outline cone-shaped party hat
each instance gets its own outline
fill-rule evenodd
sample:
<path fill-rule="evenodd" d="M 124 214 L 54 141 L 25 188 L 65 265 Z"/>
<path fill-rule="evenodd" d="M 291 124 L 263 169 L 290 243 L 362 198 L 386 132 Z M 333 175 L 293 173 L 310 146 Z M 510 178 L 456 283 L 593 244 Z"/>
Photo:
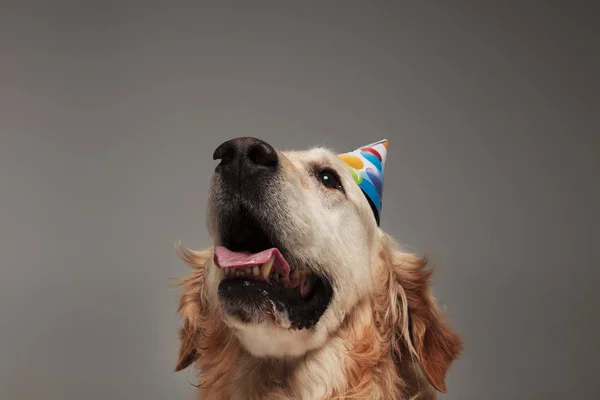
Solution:
<path fill-rule="evenodd" d="M 385 139 L 359 148 L 353 151 L 338 155 L 348 166 L 352 174 L 354 180 L 359 186 L 369 201 L 374 213 L 378 226 L 380 222 L 380 216 L 382 201 L 382 195 L 384 179 L 384 170 L 387 153 L 388 141 Z"/>

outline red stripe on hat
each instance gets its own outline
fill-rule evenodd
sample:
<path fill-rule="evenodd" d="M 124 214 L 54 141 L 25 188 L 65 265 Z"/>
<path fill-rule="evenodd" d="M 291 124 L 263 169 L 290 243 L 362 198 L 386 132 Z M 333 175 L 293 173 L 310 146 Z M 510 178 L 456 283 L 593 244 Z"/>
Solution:
<path fill-rule="evenodd" d="M 361 150 L 367 152 L 371 153 L 377 157 L 380 161 L 380 162 L 383 161 L 381 156 L 379 152 L 372 148 L 364 147 L 366 148 L 361 148 Z"/>

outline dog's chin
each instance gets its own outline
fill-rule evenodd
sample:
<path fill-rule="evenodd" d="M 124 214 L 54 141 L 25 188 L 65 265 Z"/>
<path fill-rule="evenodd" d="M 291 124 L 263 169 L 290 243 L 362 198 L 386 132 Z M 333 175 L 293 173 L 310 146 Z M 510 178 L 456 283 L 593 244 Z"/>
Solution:
<path fill-rule="evenodd" d="M 259 358 L 292 358 L 304 356 L 306 353 L 323 345 L 327 337 L 321 331 L 307 330 L 309 329 L 299 330 L 282 328 L 278 323 L 271 322 L 253 323 L 247 323 L 241 322 L 239 318 L 228 315 L 225 315 L 224 321 L 231 330 L 245 350 L 252 355 Z"/>
<path fill-rule="evenodd" d="M 326 310 L 332 297 L 331 287 L 326 280 L 313 277 L 313 287 L 306 297 L 302 297 L 300 288 L 286 288 L 280 283 L 246 279 L 224 279 L 219 283 L 218 297 L 225 315 L 225 322 L 233 331 L 247 351 L 256 357 L 298 357 L 315 347 L 314 328 Z"/>

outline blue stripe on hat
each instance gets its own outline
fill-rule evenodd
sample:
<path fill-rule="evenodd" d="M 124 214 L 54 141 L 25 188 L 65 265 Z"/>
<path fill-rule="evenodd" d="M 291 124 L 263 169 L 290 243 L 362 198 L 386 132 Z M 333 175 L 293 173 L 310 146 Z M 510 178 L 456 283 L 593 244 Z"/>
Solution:
<path fill-rule="evenodd" d="M 363 180 L 359 186 L 363 191 L 371 200 L 376 208 L 379 214 L 381 210 L 381 199 L 377 190 L 373 184 L 369 181 L 367 179 L 363 179 Z"/>

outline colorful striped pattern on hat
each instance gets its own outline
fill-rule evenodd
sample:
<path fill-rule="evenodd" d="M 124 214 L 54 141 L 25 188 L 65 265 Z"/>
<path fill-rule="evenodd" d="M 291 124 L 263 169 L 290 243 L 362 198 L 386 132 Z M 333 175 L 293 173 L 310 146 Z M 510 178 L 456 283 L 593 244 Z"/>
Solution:
<path fill-rule="evenodd" d="M 378 225 L 381 211 L 384 177 L 384 170 L 387 153 L 388 141 L 385 139 L 359 148 L 353 151 L 338 155 L 348 166 L 355 182 L 358 184 L 369 201 L 374 212 Z"/>

